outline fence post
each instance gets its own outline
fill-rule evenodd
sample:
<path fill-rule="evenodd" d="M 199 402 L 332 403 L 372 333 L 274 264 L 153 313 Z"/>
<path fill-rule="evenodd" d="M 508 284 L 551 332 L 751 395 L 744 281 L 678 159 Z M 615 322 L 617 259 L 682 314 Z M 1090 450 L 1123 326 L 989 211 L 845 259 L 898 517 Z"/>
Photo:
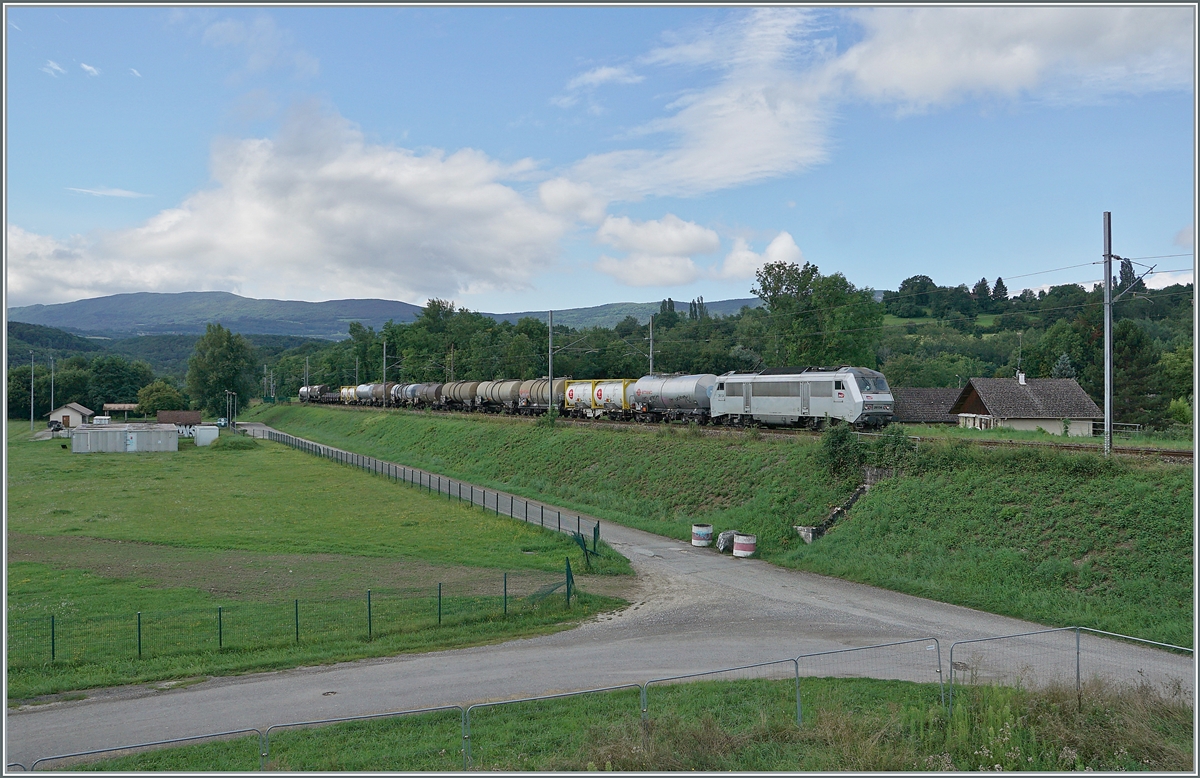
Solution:
<path fill-rule="evenodd" d="M 510 518 L 514 517 L 513 516 L 513 510 L 514 498 L 511 494 L 510 497 Z"/>
<path fill-rule="evenodd" d="M 218 633 L 219 649 L 223 648 L 223 610 L 222 606 L 218 606 Z"/>
<path fill-rule="evenodd" d="M 140 610 L 137 614 L 137 639 L 138 657 L 142 658 L 142 636 L 141 613 Z"/>
<path fill-rule="evenodd" d="M 367 588 L 367 604 L 368 626 L 368 640 L 371 641 L 373 637 L 372 610 L 371 589 Z"/>
<path fill-rule="evenodd" d="M 498 491 L 495 496 L 495 501 L 494 505 L 495 515 L 499 515 L 498 509 L 499 503 L 499 497 L 500 495 Z"/>
<path fill-rule="evenodd" d="M 573 578 L 570 564 L 569 557 L 566 557 L 566 604 L 569 609 L 572 590 Z"/>
<path fill-rule="evenodd" d="M 1079 679 L 1079 627 L 1075 627 L 1075 695 L 1079 700 L 1079 713 L 1084 712 L 1084 689 L 1080 686 Z"/>
<path fill-rule="evenodd" d="M 52 662 L 55 661 L 56 655 L 56 644 L 55 621 L 55 616 L 51 613 L 50 621 L 51 631 L 50 629 L 51 637 L 51 656 Z"/>
<path fill-rule="evenodd" d="M 798 659 L 794 659 L 795 681 L 796 698 L 797 720 L 798 727 L 802 726 L 802 714 L 800 690 L 799 664 Z"/>
<path fill-rule="evenodd" d="M 581 518 L 578 514 L 577 517 L 577 529 L 576 534 L 581 534 Z"/>
<path fill-rule="evenodd" d="M 438 623 L 440 627 L 442 620 L 442 583 L 438 582 Z"/>
<path fill-rule="evenodd" d="M 507 572 L 504 573 L 503 590 L 503 602 L 504 606 L 503 610 L 505 615 L 507 615 Z"/>
<path fill-rule="evenodd" d="M 556 511 L 557 515 L 557 521 L 558 531 L 560 532 L 562 531 L 561 518 L 561 512 Z"/>
<path fill-rule="evenodd" d="M 540 524 L 543 529 L 544 527 L 544 505 L 539 505 L 540 520 Z"/>
<path fill-rule="evenodd" d="M 299 622 L 298 599 L 294 600 L 295 631 L 295 641 L 298 645 L 299 639 Z"/>

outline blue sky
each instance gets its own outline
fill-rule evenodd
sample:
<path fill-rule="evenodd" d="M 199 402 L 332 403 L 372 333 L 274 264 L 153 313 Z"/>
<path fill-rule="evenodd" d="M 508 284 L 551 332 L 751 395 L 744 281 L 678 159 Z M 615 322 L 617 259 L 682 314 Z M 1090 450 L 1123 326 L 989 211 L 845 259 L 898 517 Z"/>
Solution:
<path fill-rule="evenodd" d="M 1196 190 L 1194 61 L 1196 21 L 1194 7 L 1002 8 L 193 8 L 6 7 L 6 289 L 8 305 L 50 303 L 131 291 L 224 290 L 252 297 L 314 300 L 376 296 L 419 303 L 436 296 L 484 312 L 560 309 L 615 301 L 749 297 L 755 270 L 767 261 L 808 261 L 863 288 L 889 289 L 918 272 L 946 285 L 1005 277 L 1010 290 L 1100 279 L 1102 211 L 1113 211 L 1115 253 L 1159 265 L 1152 286 L 1192 278 Z"/>

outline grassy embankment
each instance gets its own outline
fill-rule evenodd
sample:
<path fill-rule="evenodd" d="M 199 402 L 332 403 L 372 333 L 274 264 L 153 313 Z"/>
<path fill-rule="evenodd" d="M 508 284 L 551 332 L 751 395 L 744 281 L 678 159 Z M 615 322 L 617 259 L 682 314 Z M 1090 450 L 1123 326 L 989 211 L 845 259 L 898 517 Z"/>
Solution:
<path fill-rule="evenodd" d="M 524 495 L 555 501 L 571 509 L 683 540 L 696 520 L 756 533 L 761 556 L 777 564 L 840 577 L 1055 626 L 1080 625 L 1187 646 L 1192 645 L 1192 472 L 1189 466 L 1102 458 L 1088 453 L 1022 449 L 981 449 L 954 442 L 924 442 L 900 475 L 874 487 L 824 538 L 807 547 L 791 527 L 818 524 L 851 493 L 854 483 L 829 477 L 818 438 L 773 439 L 741 434 L 722 436 L 691 435 L 682 429 L 544 427 L 513 419 L 362 410 L 291 405 L 259 409 L 256 418 L 293 434 Z"/>
<path fill-rule="evenodd" d="M 8 425 L 8 693 L 10 702 L 42 694 L 112 685 L 272 669 L 485 643 L 561 630 L 620 601 L 608 597 L 583 595 L 568 611 L 562 591 L 538 599 L 537 594 L 563 580 L 567 556 L 583 592 L 600 576 L 586 576 L 580 550 L 569 538 L 433 496 L 275 444 L 222 437 L 249 448 L 182 444 L 178 453 L 76 455 L 60 447 L 61 440 L 34 441 L 20 423 Z M 605 548 L 603 572 L 630 572 L 625 559 Z M 366 589 L 373 589 L 371 638 L 367 641 Z M 437 622 L 437 584 L 444 583 L 443 624 Z M 137 612 L 142 612 L 143 658 L 137 659 Z M 55 662 L 50 662 L 49 616 L 55 616 Z M 300 600 L 300 641 L 294 634 L 295 600 Z M 509 585 L 509 615 L 503 615 L 504 573 Z"/>
<path fill-rule="evenodd" d="M 1120 770 L 1188 771 L 1192 768 L 1193 708 L 1182 697 L 1142 687 L 1112 687 L 1089 682 L 1078 699 L 1073 686 L 1034 691 L 988 686 L 957 689 L 953 714 L 942 708 L 937 685 L 882 680 L 813 678 L 800 681 L 805 721 L 796 727 L 794 685 L 791 681 L 744 680 L 651 687 L 648 724 L 643 730 L 637 689 L 475 710 L 471 717 L 472 767 L 481 770 L 524 771 L 607 770 L 872 771 L 1013 770 L 1031 771 Z M 453 712 L 340 724 L 318 729 L 275 731 L 270 738 L 268 770 L 459 771 L 463 769 L 460 715 Z M 258 738 L 254 737 L 133 755 L 89 765 L 82 769 L 179 771 L 258 770 Z"/>

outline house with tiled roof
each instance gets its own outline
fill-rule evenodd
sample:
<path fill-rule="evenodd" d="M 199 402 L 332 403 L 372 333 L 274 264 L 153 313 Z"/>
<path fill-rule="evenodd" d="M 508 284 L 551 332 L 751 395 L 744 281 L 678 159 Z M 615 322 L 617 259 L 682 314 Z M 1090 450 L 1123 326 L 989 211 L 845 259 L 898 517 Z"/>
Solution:
<path fill-rule="evenodd" d="M 949 412 L 962 391 L 958 388 L 909 388 L 892 386 L 892 393 L 894 400 L 893 421 L 897 423 L 914 424 L 920 423 L 927 424 L 936 423 L 959 424 L 958 416 Z"/>
<path fill-rule="evenodd" d="M 1015 378 L 971 378 L 950 409 L 950 413 L 956 414 L 962 427 L 984 429 L 1000 427 L 1032 431 L 1040 429 L 1052 434 L 1076 436 L 1091 436 L 1094 421 L 1104 419 L 1101 410 L 1074 379 L 1027 379 L 1022 372 Z"/>

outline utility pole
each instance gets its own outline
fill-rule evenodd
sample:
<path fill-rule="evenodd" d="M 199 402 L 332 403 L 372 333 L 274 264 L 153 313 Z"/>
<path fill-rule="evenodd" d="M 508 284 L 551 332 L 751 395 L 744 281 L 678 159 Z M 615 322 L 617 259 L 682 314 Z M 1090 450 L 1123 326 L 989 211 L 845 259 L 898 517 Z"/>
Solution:
<path fill-rule="evenodd" d="M 31 358 L 31 383 L 30 400 L 31 404 L 30 429 L 32 434 L 34 431 L 34 353 L 32 349 L 30 352 Z"/>
<path fill-rule="evenodd" d="M 54 357 L 52 353 L 50 357 L 51 369 L 51 385 L 50 398 L 51 412 L 55 408 L 54 399 L 54 389 L 55 367 Z"/>
<path fill-rule="evenodd" d="M 383 407 L 387 408 L 388 400 L 388 394 L 386 376 L 387 361 L 386 350 L 386 339 L 382 340 L 383 352 L 382 369 L 383 377 L 382 381 L 383 389 Z"/>
<path fill-rule="evenodd" d="M 1104 433 L 1103 452 L 1106 457 L 1110 455 L 1112 442 L 1112 399 L 1113 395 L 1112 326 L 1112 257 L 1111 232 L 1111 212 L 1104 212 L 1103 220 L 1104 236 L 1104 296 L 1103 300 L 1104 312 Z"/>
<path fill-rule="evenodd" d="M 359 383 L 359 358 L 356 354 L 355 380 L 356 387 Z"/>
<path fill-rule="evenodd" d="M 309 387 L 309 357 L 306 355 L 305 364 L 304 385 Z"/>
<path fill-rule="evenodd" d="M 654 352 L 653 323 L 654 314 L 651 314 L 649 321 L 649 339 L 650 343 L 649 358 L 649 369 L 650 375 L 654 375 L 654 360 L 653 356 Z"/>
<path fill-rule="evenodd" d="M 553 310 L 548 312 L 549 320 L 548 371 L 548 401 L 549 407 L 548 412 L 552 413 L 556 408 L 553 386 L 554 382 L 553 359 Z"/>

